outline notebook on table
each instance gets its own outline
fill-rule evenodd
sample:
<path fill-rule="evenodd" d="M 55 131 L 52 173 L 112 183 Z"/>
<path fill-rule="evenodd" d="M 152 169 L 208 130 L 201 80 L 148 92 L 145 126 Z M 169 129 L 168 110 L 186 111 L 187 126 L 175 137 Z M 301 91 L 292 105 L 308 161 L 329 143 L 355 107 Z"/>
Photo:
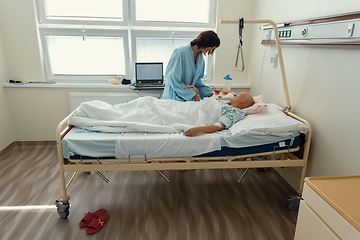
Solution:
<path fill-rule="evenodd" d="M 141 63 L 135 63 L 135 75 L 136 81 L 135 86 L 135 90 L 161 90 L 164 88 L 163 71 L 163 63 L 161 62 L 143 62 Z"/>

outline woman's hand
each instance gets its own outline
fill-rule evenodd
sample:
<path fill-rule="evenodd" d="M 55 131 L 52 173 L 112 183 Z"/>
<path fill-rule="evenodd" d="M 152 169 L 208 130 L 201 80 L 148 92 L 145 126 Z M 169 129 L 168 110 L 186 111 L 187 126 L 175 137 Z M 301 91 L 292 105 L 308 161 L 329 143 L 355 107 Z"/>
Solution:
<path fill-rule="evenodd" d="M 194 97 L 194 101 L 199 101 L 201 100 L 199 95 L 199 91 L 195 86 L 191 85 L 185 85 L 185 89 L 191 88 L 192 90 L 196 92 L 195 96 Z"/>

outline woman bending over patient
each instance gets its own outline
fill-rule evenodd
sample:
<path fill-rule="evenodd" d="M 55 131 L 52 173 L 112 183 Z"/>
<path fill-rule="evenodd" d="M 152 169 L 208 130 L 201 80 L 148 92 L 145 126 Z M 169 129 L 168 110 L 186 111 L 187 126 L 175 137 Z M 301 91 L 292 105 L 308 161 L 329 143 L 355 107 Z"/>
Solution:
<path fill-rule="evenodd" d="M 184 131 L 184 135 L 189 136 L 195 136 L 201 133 L 211 133 L 225 129 L 229 128 L 239 121 L 245 117 L 246 113 L 244 109 L 249 107 L 254 104 L 254 99 L 249 93 L 243 92 L 233 97 L 229 102 L 218 100 L 221 105 L 221 116 L 219 122 L 212 125 L 203 126 L 195 127 L 190 128 Z M 186 85 L 186 88 L 192 88 L 196 93 L 193 101 L 200 101 L 199 92 L 195 86 L 190 85 Z"/>
<path fill-rule="evenodd" d="M 186 90 L 185 85 L 194 85 L 199 91 L 199 97 L 203 98 L 211 96 L 213 92 L 211 88 L 203 83 L 202 80 L 204 74 L 205 64 L 203 55 L 209 54 L 213 54 L 215 50 L 220 44 L 220 40 L 217 34 L 210 30 L 208 31 L 203 31 L 194 39 L 188 45 L 180 47 L 174 50 L 172 54 L 166 69 L 165 74 L 166 81 L 164 91 L 162 97 L 164 99 L 173 99 L 179 101 L 193 101 L 194 91 Z"/>

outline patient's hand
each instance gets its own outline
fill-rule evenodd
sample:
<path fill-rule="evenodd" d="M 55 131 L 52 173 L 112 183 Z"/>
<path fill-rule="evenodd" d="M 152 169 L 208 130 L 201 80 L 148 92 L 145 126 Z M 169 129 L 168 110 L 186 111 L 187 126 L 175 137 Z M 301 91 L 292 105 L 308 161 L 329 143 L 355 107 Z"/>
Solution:
<path fill-rule="evenodd" d="M 191 137 L 195 136 L 201 132 L 199 127 L 194 127 L 190 128 L 184 131 L 183 134 L 186 136 L 191 136 Z"/>
<path fill-rule="evenodd" d="M 203 126 L 193 127 L 188 129 L 184 131 L 184 135 L 187 136 L 195 136 L 201 133 L 211 133 L 219 131 L 225 129 L 225 125 L 221 122 L 219 123 L 221 124 L 220 126 L 216 124 Z"/>

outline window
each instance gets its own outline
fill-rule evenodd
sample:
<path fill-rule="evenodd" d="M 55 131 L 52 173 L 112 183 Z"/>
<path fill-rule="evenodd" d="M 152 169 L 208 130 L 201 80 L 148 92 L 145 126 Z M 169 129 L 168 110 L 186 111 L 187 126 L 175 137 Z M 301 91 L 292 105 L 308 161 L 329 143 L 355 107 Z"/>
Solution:
<path fill-rule="evenodd" d="M 158 0 L 154 1 L 144 0 L 135 0 L 135 10 L 136 22 L 168 22 L 187 23 L 208 24 L 210 18 L 209 14 L 210 10 L 210 0 L 196 0 L 198 1 L 188 0 L 175 1 L 173 0 Z"/>
<path fill-rule="evenodd" d="M 84 37 L 76 36 L 47 36 L 46 41 L 48 45 L 48 49 L 50 58 L 51 70 L 52 68 L 55 75 L 65 74 L 74 75 L 80 75 L 89 74 L 93 75 L 116 74 L 125 74 L 125 62 L 124 55 L 123 38 L 117 37 L 87 37 L 85 42 Z"/>
<path fill-rule="evenodd" d="M 215 0 L 199 0 L 195 2 L 191 0 L 184 0 L 180 1 L 172 0 L 104 0 L 100 1 L 90 0 L 37 0 L 37 9 L 39 17 L 39 31 L 43 52 L 45 69 L 47 80 L 59 82 L 106 82 L 109 77 L 123 76 L 129 79 L 133 79 L 135 62 L 163 62 L 165 70 L 172 52 L 175 48 L 187 44 L 203 30 L 214 29 L 215 25 Z M 211 56 L 205 56 L 206 67 L 204 80 L 211 79 L 212 64 Z"/>

